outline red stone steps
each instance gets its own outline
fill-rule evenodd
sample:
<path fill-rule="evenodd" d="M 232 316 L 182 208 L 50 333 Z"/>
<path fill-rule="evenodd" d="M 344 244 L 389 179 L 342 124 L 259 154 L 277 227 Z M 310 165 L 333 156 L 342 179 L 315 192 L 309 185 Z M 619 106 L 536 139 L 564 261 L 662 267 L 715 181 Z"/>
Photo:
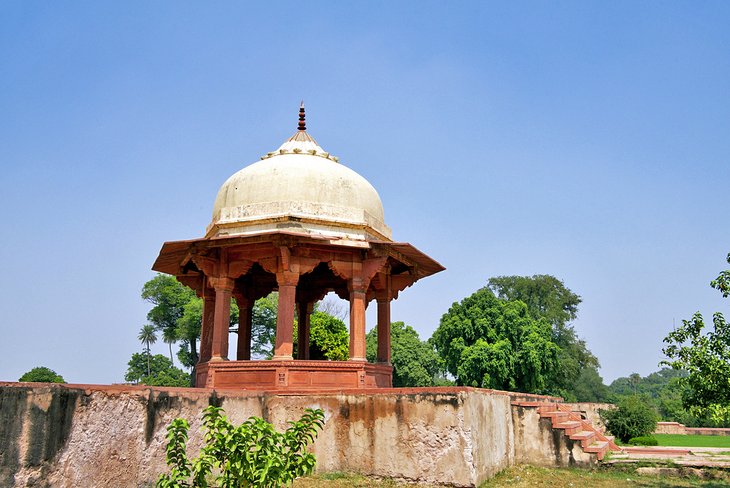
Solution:
<path fill-rule="evenodd" d="M 579 441 L 584 452 L 596 454 L 597 460 L 602 460 L 608 451 L 621 451 L 611 436 L 607 436 L 596 429 L 591 423 L 586 421 L 576 412 L 572 411 L 569 405 L 554 402 L 536 401 L 513 401 L 512 406 L 536 408 L 540 418 L 549 418 L 554 429 L 561 429 L 572 440 Z"/>

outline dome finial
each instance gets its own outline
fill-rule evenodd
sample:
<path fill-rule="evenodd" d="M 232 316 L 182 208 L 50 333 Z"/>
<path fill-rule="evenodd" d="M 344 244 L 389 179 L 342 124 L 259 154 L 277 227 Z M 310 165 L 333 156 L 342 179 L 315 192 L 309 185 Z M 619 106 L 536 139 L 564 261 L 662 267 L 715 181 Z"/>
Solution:
<path fill-rule="evenodd" d="M 306 131 L 305 114 L 304 102 L 302 100 L 300 105 L 299 114 L 298 130 L 301 131 Z"/>

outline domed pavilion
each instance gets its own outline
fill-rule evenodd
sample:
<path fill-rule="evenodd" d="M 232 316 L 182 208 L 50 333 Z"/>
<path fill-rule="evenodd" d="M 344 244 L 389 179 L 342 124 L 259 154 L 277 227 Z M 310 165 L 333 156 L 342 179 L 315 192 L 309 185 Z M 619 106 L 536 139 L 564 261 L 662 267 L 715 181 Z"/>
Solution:
<path fill-rule="evenodd" d="M 399 293 L 419 279 L 444 270 L 441 265 L 408 243 L 393 242 L 391 229 L 385 224 L 383 207 L 379 195 L 369 182 L 322 148 L 306 131 L 304 108 L 302 104 L 297 132 L 276 150 L 234 174 L 221 186 L 214 204 L 212 220 L 203 238 L 164 243 L 152 269 L 175 276 L 183 284 L 193 289 L 204 300 L 199 360 L 195 369 L 196 385 L 201 387 L 310 390 L 383 387 L 392 386 L 392 368 L 390 364 L 390 303 Z M 309 360 L 309 323 L 314 304 L 331 291 L 350 303 L 349 361 Z M 254 301 L 278 290 L 278 309 L 274 354 L 271 360 L 251 360 L 251 323 Z M 366 308 L 374 299 L 377 303 L 378 363 L 366 362 Z M 228 359 L 230 308 L 232 297 L 240 308 L 236 360 Z M 297 352 L 293 351 L 293 332 L 296 314 L 298 331 Z"/>

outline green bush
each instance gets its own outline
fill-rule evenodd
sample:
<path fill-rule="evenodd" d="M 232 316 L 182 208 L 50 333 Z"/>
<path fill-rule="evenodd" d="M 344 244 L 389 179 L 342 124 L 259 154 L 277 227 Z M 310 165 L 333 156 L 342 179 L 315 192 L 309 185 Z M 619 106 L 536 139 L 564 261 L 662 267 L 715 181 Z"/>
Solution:
<path fill-rule="evenodd" d="M 654 409 L 648 404 L 647 400 L 636 396 L 622 398 L 618 404 L 616 409 L 608 410 L 601 410 L 600 414 L 608 430 L 623 442 L 628 442 L 629 439 L 649 435 L 653 433 L 656 427 L 657 415 Z"/>
<path fill-rule="evenodd" d="M 640 436 L 629 439 L 628 444 L 638 446 L 658 446 L 658 441 L 655 437 L 651 436 Z"/>
<path fill-rule="evenodd" d="M 306 447 L 316 438 L 317 431 L 322 429 L 325 415 L 321 409 L 307 409 L 299 421 L 290 423 L 290 427 L 283 433 L 277 432 L 271 424 L 258 417 L 251 417 L 238 427 L 232 425 L 222 413 L 222 408 L 210 406 L 203 411 L 203 422 L 206 432 L 204 437 L 205 443 L 196 459 L 188 459 L 186 449 L 189 425 L 185 419 L 175 418 L 168 427 L 166 457 L 170 472 L 159 476 L 156 488 L 170 488 L 209 487 L 209 479 L 215 475 L 215 486 L 228 488 L 241 487 L 274 488 L 291 484 L 295 478 L 313 473 L 316 461 L 314 455 L 306 451 Z"/>
<path fill-rule="evenodd" d="M 64 378 L 49 368 L 41 366 L 40 367 L 36 367 L 22 375 L 18 381 L 23 382 L 37 382 L 60 383 L 65 383 Z"/>

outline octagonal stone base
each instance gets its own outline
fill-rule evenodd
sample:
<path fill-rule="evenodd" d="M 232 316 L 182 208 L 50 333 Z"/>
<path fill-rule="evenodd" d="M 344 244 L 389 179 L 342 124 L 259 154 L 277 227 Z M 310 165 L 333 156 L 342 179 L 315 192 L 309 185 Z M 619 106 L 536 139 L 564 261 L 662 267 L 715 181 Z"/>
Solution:
<path fill-rule="evenodd" d="M 359 388 L 392 387 L 392 366 L 385 364 L 375 364 L 362 361 L 321 361 L 299 360 L 245 360 L 241 361 L 218 361 L 198 364 L 196 371 L 196 385 L 200 387 L 263 390 L 335 390 Z"/>

